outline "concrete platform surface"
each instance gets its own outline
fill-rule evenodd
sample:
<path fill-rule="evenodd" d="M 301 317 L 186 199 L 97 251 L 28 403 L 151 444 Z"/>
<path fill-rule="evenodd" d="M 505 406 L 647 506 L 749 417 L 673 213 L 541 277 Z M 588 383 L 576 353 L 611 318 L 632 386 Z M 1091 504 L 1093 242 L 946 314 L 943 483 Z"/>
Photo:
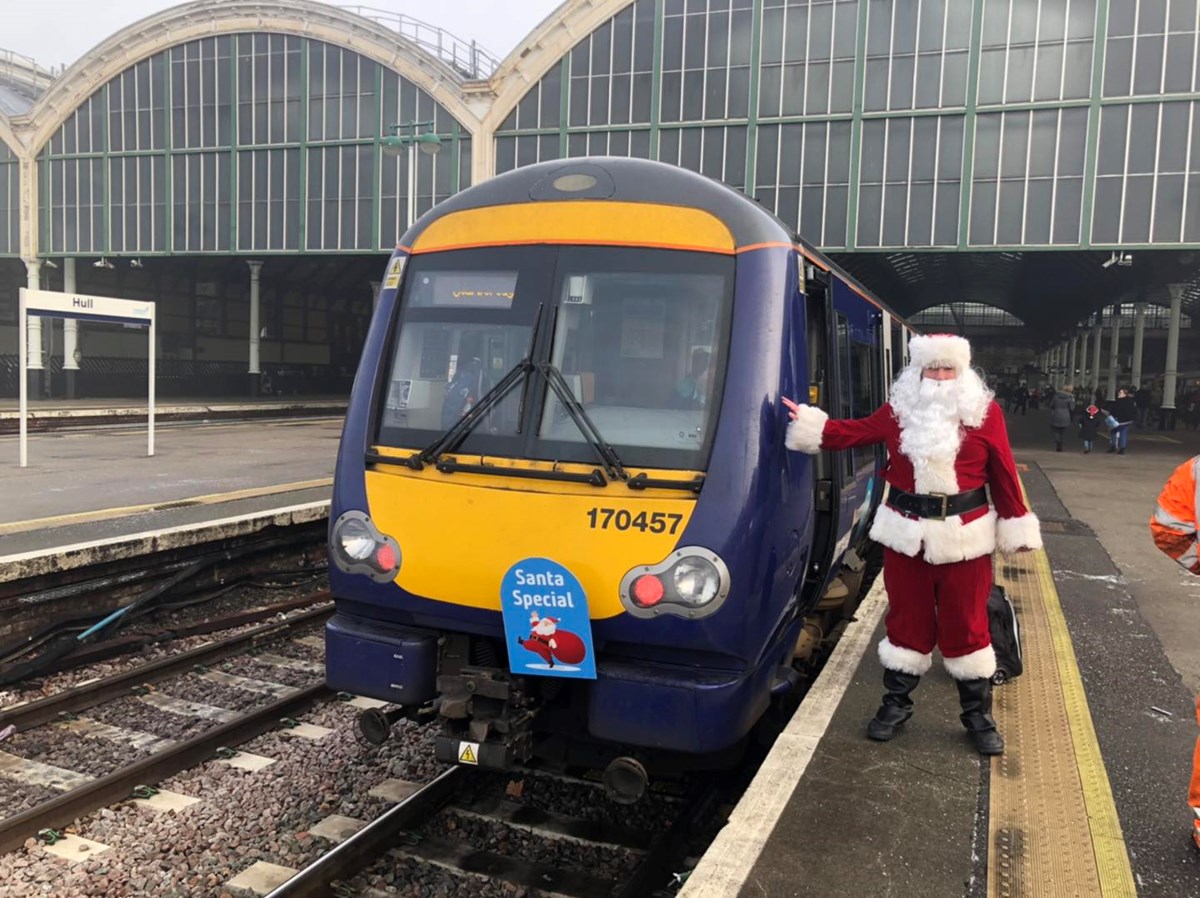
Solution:
<path fill-rule="evenodd" d="M 1127 892 L 1119 881 L 1103 881 L 1100 894 L 1154 896 L 1169 898 L 1200 895 L 1200 855 L 1190 843 L 1186 790 L 1196 732 L 1193 704 L 1200 673 L 1200 583 L 1154 549 L 1146 527 L 1158 492 L 1174 466 L 1200 451 L 1200 433 L 1135 431 L 1124 457 L 1100 451 L 1085 456 L 1078 441 L 1055 452 L 1046 410 L 1008 419 L 1011 439 L 1032 506 L 1042 519 L 1046 555 L 1075 662 L 1086 693 L 1085 712 L 1095 730 L 1090 742 L 1103 759 L 1102 780 L 1118 819 L 1115 846 L 1131 875 Z M 723 862 L 743 868 L 736 883 L 724 872 L 697 870 L 681 894 L 690 898 L 905 896 L 968 898 L 1083 894 L 1079 882 L 1035 882 L 1023 877 L 1034 854 L 1046 850 L 1039 827 L 1064 826 L 1077 835 L 1069 849 L 1102 866 L 1113 845 L 1090 841 L 1088 812 L 1075 819 L 1054 819 L 1067 810 L 1058 807 L 1027 831 L 999 834 L 1005 843 L 988 844 L 992 778 L 1018 775 L 1016 751 L 1006 762 L 982 760 L 970 749 L 957 718 L 957 696 L 938 659 L 915 693 L 918 712 L 895 741 L 882 745 L 865 740 L 864 729 L 879 702 L 881 669 L 875 651 L 883 626 L 867 621 L 872 630 L 825 729 L 804 736 L 803 706 L 781 748 L 803 767 L 798 784 L 772 824 L 752 808 L 738 807 L 726 829 Z M 1025 564 L 999 561 L 996 574 L 1002 579 L 1023 575 Z M 1017 862 L 988 876 L 988 856 L 1003 853 Z M 746 799 L 771 804 L 770 789 L 755 795 L 753 785 Z M 1014 694 L 997 690 L 998 718 Z M 1073 860 L 1068 854 L 1061 865 L 1065 878 Z"/>
<path fill-rule="evenodd" d="M 29 440 L 27 468 L 20 468 L 17 439 L 11 435 L 0 438 L 0 556 L 121 536 L 328 499 L 342 423 L 338 418 L 202 424 L 188 423 L 158 429 L 155 456 L 147 458 L 144 430 L 130 426 L 33 435 Z"/>

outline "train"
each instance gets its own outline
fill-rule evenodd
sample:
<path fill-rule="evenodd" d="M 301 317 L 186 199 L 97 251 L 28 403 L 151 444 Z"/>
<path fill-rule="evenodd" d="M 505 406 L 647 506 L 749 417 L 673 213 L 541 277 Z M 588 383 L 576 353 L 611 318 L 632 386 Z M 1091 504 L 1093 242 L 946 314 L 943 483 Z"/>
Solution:
<path fill-rule="evenodd" d="M 635 802 L 659 772 L 735 764 L 767 712 L 796 693 L 803 667 L 854 613 L 871 548 L 867 533 L 882 492 L 883 447 L 812 456 L 786 451 L 784 396 L 799 397 L 839 417 L 863 417 L 879 407 L 900 364 L 909 326 L 867 290 L 745 194 L 698 174 L 652 160 L 590 157 L 529 165 L 469 188 L 436 206 L 410 227 L 388 262 L 350 398 L 337 458 L 329 527 L 330 583 L 336 609 L 325 630 L 328 687 L 392 704 L 392 710 L 367 709 L 358 720 L 364 736 L 380 742 L 402 715 L 438 726 L 433 752 L 444 762 L 505 769 L 532 764 L 597 769 L 614 800 Z"/>

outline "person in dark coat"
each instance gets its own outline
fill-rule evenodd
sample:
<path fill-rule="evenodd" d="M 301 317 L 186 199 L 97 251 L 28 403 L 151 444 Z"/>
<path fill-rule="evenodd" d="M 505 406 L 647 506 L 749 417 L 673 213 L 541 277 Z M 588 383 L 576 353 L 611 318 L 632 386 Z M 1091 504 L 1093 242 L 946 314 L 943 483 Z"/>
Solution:
<path fill-rule="evenodd" d="M 1089 405 L 1081 414 L 1079 425 L 1079 434 L 1084 446 L 1084 453 L 1089 454 L 1097 437 L 1100 424 L 1104 416 L 1100 409 L 1094 405 Z"/>
<path fill-rule="evenodd" d="M 1136 405 L 1134 399 L 1126 388 L 1120 388 L 1118 392 L 1118 398 L 1110 405 L 1108 412 L 1118 421 L 1117 426 L 1110 433 L 1110 444 L 1109 453 L 1125 454 L 1129 429 L 1136 416 Z"/>
<path fill-rule="evenodd" d="M 1053 394 L 1049 401 L 1050 419 L 1050 424 L 1054 437 L 1057 452 L 1063 452 L 1063 434 L 1072 421 L 1075 404 L 1071 386 L 1067 385 Z"/>

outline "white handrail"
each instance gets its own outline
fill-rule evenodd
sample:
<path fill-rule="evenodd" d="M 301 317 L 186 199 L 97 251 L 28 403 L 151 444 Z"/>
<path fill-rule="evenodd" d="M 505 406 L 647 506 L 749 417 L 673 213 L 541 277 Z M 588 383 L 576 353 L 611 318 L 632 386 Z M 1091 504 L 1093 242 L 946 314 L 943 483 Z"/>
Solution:
<path fill-rule="evenodd" d="M 467 42 L 438 27 L 406 15 L 359 5 L 342 5 L 343 9 L 381 24 L 444 61 L 469 80 L 484 80 L 490 77 L 500 65 L 500 59 L 473 41 Z"/>

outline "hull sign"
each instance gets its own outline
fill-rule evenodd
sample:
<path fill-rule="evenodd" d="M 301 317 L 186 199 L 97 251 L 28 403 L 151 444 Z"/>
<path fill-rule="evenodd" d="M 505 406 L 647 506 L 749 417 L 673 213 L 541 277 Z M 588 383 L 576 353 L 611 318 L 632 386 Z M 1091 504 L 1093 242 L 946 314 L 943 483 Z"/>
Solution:
<path fill-rule="evenodd" d="M 546 558 L 528 558 L 514 564 L 504 576 L 501 587 L 501 606 L 511 670 L 514 674 L 596 679 L 594 650 L 586 596 L 577 578 L 564 566 Z"/>

